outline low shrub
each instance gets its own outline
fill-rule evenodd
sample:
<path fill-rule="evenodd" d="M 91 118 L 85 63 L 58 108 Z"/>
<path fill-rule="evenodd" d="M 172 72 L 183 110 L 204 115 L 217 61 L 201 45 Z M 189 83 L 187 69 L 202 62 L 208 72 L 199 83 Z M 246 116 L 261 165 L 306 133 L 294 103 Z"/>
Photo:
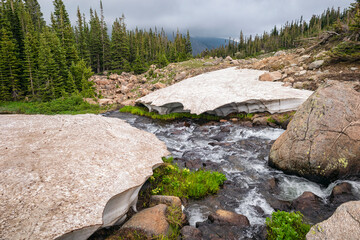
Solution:
<path fill-rule="evenodd" d="M 93 105 L 83 100 L 82 96 L 74 95 L 69 97 L 56 99 L 48 102 L 0 102 L 0 113 L 26 114 L 44 114 L 48 115 L 61 114 L 79 114 L 92 113 L 97 114 L 102 111 L 106 111 L 107 107 L 101 107 L 98 105 Z"/>
<path fill-rule="evenodd" d="M 202 170 L 200 170 L 193 172 L 186 168 L 180 169 L 177 165 L 169 163 L 172 158 L 163 160 L 168 163 L 154 170 L 154 173 L 152 177 L 150 177 L 151 189 L 151 194 L 156 195 L 163 195 L 176 196 L 182 198 L 200 199 L 208 195 L 217 193 L 220 187 L 226 179 L 225 175 L 221 173 Z"/>
<path fill-rule="evenodd" d="M 267 239 L 272 240 L 280 240 L 284 239 L 289 240 L 300 240 L 305 239 L 306 235 L 310 229 L 310 225 L 303 223 L 303 215 L 299 212 L 290 212 L 292 213 L 282 211 L 278 211 L 273 213 L 271 218 L 266 218 L 267 233 L 268 233 Z"/>
<path fill-rule="evenodd" d="M 329 53 L 330 56 L 332 61 L 354 62 L 360 60 L 360 42 L 349 41 L 347 42 L 343 42 L 331 49 Z"/>

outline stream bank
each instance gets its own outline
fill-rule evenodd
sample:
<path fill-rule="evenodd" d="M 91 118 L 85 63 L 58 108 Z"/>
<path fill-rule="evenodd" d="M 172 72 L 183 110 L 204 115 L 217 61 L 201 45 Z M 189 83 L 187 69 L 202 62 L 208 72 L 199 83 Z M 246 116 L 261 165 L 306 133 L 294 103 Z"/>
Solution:
<path fill-rule="evenodd" d="M 199 227 L 204 237 L 209 236 L 215 231 L 219 235 L 225 237 L 232 229 L 225 227 L 219 228 L 207 221 L 209 215 L 219 209 L 223 209 L 245 215 L 249 219 L 251 227 L 232 233 L 236 239 L 264 239 L 265 218 L 270 216 L 272 212 L 277 210 L 292 211 L 301 211 L 309 223 L 314 224 L 328 218 L 342 202 L 360 199 L 360 181 L 337 181 L 327 186 L 320 185 L 300 177 L 285 174 L 268 166 L 267 162 L 270 149 L 273 143 L 285 130 L 267 127 L 248 127 L 232 122 L 213 122 L 201 124 L 191 120 L 185 120 L 166 123 L 126 113 L 111 112 L 104 115 L 122 119 L 135 127 L 155 134 L 159 139 L 165 142 L 175 161 L 180 167 L 186 167 L 190 169 L 197 169 L 201 168 L 223 172 L 228 179 L 217 195 L 208 197 L 202 200 L 190 200 L 186 202 L 184 211 L 188 218 L 190 225 Z M 350 189 L 346 194 L 332 193 L 334 186 L 348 185 Z"/>

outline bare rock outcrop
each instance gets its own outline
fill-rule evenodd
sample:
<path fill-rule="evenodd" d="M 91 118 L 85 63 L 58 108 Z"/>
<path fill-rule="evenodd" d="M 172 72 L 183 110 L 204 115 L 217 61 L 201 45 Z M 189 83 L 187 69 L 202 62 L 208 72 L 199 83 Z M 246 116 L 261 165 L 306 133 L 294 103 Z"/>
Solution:
<path fill-rule="evenodd" d="M 315 92 L 298 110 L 293 119 L 288 126 L 287 131 L 280 136 L 271 148 L 269 160 L 270 165 L 289 173 L 294 173 L 305 177 L 314 181 L 327 183 L 338 179 L 342 179 L 359 176 L 360 172 L 360 100 L 359 83 L 353 82 L 347 82 L 329 81 Z"/>
<path fill-rule="evenodd" d="M 353 202 L 348 202 L 341 205 L 330 218 L 313 226 L 310 230 L 306 237 L 307 240 L 311 240 L 330 239 L 334 240 L 355 239 L 359 239 L 360 233 L 360 201 L 351 201 Z"/>
<path fill-rule="evenodd" d="M 0 187 L 1 191 L 0 200 L 0 239 L 86 239 L 99 228 L 112 225 L 124 217 L 129 208 L 136 205 L 139 190 L 148 177 L 152 175 L 152 169 L 163 163 L 161 157 L 168 154 L 165 144 L 157 139 L 154 135 L 134 128 L 122 120 L 87 114 L 74 116 L 66 115 L 49 116 L 35 115 L 6 115 L 0 116 Z"/>

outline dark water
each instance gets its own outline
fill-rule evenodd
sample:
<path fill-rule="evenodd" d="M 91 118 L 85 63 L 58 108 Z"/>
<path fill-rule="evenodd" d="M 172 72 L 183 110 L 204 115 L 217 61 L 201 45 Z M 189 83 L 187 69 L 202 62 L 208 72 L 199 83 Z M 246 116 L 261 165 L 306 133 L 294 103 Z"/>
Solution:
<path fill-rule="evenodd" d="M 306 191 L 312 192 L 321 198 L 324 206 L 326 206 L 333 187 L 342 181 L 336 182 L 326 187 L 296 176 L 287 175 L 268 166 L 267 162 L 269 151 L 273 142 L 282 134 L 284 130 L 271 128 L 251 128 L 232 123 L 199 124 L 190 120 L 168 123 L 163 123 L 146 118 L 124 113 L 112 112 L 105 114 L 105 116 L 123 119 L 134 127 L 153 133 L 161 140 L 165 142 L 170 152 L 180 166 L 185 166 L 192 169 L 202 168 L 224 172 L 228 180 L 218 194 L 199 201 L 190 201 L 184 210 L 188 217 L 191 225 L 195 226 L 196 222 L 205 221 L 210 213 L 220 209 L 232 211 L 247 216 L 252 226 L 251 228 L 242 233 L 240 238 L 262 238 L 257 237 L 264 225 L 266 219 L 284 201 L 290 202 Z M 348 181 L 352 186 L 354 198 L 360 199 L 360 182 Z M 327 214 L 316 219 L 308 218 L 313 223 L 323 220 L 324 216 L 336 210 L 327 208 Z M 271 184 L 276 179 L 276 188 Z"/>

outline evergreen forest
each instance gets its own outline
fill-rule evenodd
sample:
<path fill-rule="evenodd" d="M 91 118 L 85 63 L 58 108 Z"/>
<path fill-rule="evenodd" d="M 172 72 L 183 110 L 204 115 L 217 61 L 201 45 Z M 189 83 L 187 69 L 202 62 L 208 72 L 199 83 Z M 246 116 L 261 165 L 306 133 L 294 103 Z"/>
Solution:
<path fill-rule="evenodd" d="M 94 97 L 95 93 L 92 83 L 87 80 L 95 73 L 102 73 L 108 71 L 120 73 L 124 71 L 138 74 L 147 71 L 150 65 L 155 64 L 159 67 L 165 66 L 170 62 L 184 61 L 191 57 L 192 51 L 189 32 L 185 36 L 177 32 L 170 41 L 163 30 L 153 29 L 145 30 L 139 29 L 127 30 L 124 15 L 116 19 L 112 26 L 111 35 L 109 31 L 105 20 L 102 2 L 100 1 L 100 13 L 90 8 L 90 20 L 85 19 L 85 14 L 78 8 L 76 25 L 72 26 L 69 16 L 62 0 L 53 0 L 54 9 L 51 15 L 51 23 L 47 26 L 37 0 L 1 0 L 0 7 L 0 101 L 17 101 L 21 100 L 44 101 L 75 95 L 80 95 L 84 97 Z"/>
<path fill-rule="evenodd" d="M 360 39 L 359 35 L 360 31 L 360 0 L 356 0 L 349 8 L 342 11 L 339 9 L 329 8 L 320 15 L 313 15 L 309 22 L 304 21 L 302 17 L 298 20 L 288 22 L 279 29 L 276 25 L 270 32 L 265 32 L 261 35 L 250 36 L 245 36 L 241 30 L 240 33 L 239 40 L 229 39 L 226 44 L 218 48 L 210 50 L 206 50 L 200 54 L 200 57 L 223 57 L 230 56 L 241 59 L 242 58 L 255 57 L 261 54 L 276 51 L 282 49 L 288 49 L 300 46 L 303 40 L 307 40 L 317 36 L 322 32 L 327 31 L 334 31 L 339 34 L 344 34 L 348 37 L 347 40 L 351 43 L 353 47 L 358 45 Z"/>

